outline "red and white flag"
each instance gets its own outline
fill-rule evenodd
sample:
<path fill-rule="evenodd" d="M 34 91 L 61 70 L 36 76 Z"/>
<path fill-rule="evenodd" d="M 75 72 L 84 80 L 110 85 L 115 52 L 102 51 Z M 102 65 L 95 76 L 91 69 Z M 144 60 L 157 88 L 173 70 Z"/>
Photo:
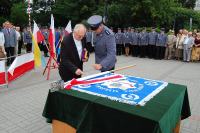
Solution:
<path fill-rule="evenodd" d="M 5 69 L 5 60 L 1 60 L 3 61 L 0 61 L 0 85 L 2 85 L 6 84 L 5 75 L 6 74 Z"/>
<path fill-rule="evenodd" d="M 50 56 L 54 58 L 56 54 L 55 53 L 55 34 L 54 23 L 54 19 L 52 13 L 51 16 L 51 23 L 49 33 L 49 39 L 48 37 L 49 41 L 49 48 Z"/>
<path fill-rule="evenodd" d="M 67 25 L 65 29 L 65 34 L 67 35 L 71 33 L 72 32 L 71 21 L 72 20 L 70 20 Z"/>
<path fill-rule="evenodd" d="M 37 25 L 35 21 L 34 20 L 34 24 L 33 35 L 34 36 L 37 43 L 38 43 L 45 40 L 45 39 L 42 33 Z"/>
<path fill-rule="evenodd" d="M 34 69 L 34 57 L 33 53 L 28 53 L 23 55 L 22 55 L 15 58 L 15 59 L 11 65 L 8 70 L 8 82 L 9 82 L 16 79 L 17 78 L 27 72 L 33 69 Z"/>

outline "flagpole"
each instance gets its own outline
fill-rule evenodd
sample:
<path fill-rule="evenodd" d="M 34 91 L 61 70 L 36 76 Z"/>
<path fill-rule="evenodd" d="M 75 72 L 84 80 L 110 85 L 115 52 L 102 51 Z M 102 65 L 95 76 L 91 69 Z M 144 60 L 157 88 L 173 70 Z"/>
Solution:
<path fill-rule="evenodd" d="M 30 8 L 30 0 L 28 0 L 28 17 L 29 23 L 29 27 L 31 27 L 31 18 L 30 11 L 31 13 Z"/>
<path fill-rule="evenodd" d="M 131 65 L 127 66 L 121 67 L 120 68 L 112 70 L 109 72 L 114 72 L 119 71 L 133 67 L 137 66 L 135 65 Z"/>
<path fill-rule="evenodd" d="M 95 74 L 80 78 L 77 79 L 77 81 L 82 81 L 93 78 L 99 76 L 104 75 L 110 73 L 116 72 L 117 71 L 121 71 L 122 70 L 131 68 L 137 66 L 135 65 L 131 65 L 122 67 L 109 71 L 107 71 L 100 73 Z M 74 79 L 71 80 L 64 83 L 64 88 L 70 84 L 73 84 L 71 83 L 73 80 Z M 63 88 L 63 86 L 59 87 L 62 88 Z"/>
<path fill-rule="evenodd" d="M 103 75 L 110 73 L 116 72 L 119 71 L 126 69 L 127 69 L 137 66 L 135 65 L 129 65 L 127 66 L 122 67 L 112 70 L 103 72 L 91 75 L 86 76 L 86 77 L 79 78 L 76 80 L 83 81 L 81 80 L 86 80 L 92 78 Z M 69 81 L 65 83 L 66 85 Z"/>

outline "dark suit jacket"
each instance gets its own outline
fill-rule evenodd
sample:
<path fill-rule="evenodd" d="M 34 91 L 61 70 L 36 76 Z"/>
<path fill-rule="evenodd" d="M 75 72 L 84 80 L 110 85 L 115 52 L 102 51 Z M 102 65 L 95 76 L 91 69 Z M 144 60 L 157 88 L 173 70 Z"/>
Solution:
<path fill-rule="evenodd" d="M 74 78 L 79 78 L 82 77 L 75 74 L 75 73 L 78 68 L 82 70 L 83 70 L 83 64 L 82 60 L 80 60 L 78 53 L 73 37 L 72 33 L 68 35 L 64 37 L 64 38 L 61 45 L 60 62 L 59 69 L 59 73 L 61 77 L 65 82 Z M 85 38 L 83 39 L 82 40 L 82 48 L 85 48 L 86 46 L 86 42 Z"/>

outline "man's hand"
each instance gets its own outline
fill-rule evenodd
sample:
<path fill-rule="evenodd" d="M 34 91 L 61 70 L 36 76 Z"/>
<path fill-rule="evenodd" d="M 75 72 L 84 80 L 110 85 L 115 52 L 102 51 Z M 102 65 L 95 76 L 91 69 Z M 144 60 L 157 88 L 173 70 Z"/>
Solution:
<path fill-rule="evenodd" d="M 100 70 L 102 67 L 102 65 L 100 64 L 94 64 L 93 66 L 96 70 Z"/>
<path fill-rule="evenodd" d="M 79 69 L 77 69 L 75 73 L 77 75 L 82 75 L 83 73 L 83 71 Z"/>

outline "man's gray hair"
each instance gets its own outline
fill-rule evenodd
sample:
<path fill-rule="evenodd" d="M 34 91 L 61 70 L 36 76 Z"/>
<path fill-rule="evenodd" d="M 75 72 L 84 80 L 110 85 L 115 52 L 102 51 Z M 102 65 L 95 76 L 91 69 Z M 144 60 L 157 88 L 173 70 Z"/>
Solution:
<path fill-rule="evenodd" d="M 86 33 L 86 27 L 82 24 L 76 24 L 74 28 L 74 32 L 79 32 L 79 30 L 84 30 Z"/>

